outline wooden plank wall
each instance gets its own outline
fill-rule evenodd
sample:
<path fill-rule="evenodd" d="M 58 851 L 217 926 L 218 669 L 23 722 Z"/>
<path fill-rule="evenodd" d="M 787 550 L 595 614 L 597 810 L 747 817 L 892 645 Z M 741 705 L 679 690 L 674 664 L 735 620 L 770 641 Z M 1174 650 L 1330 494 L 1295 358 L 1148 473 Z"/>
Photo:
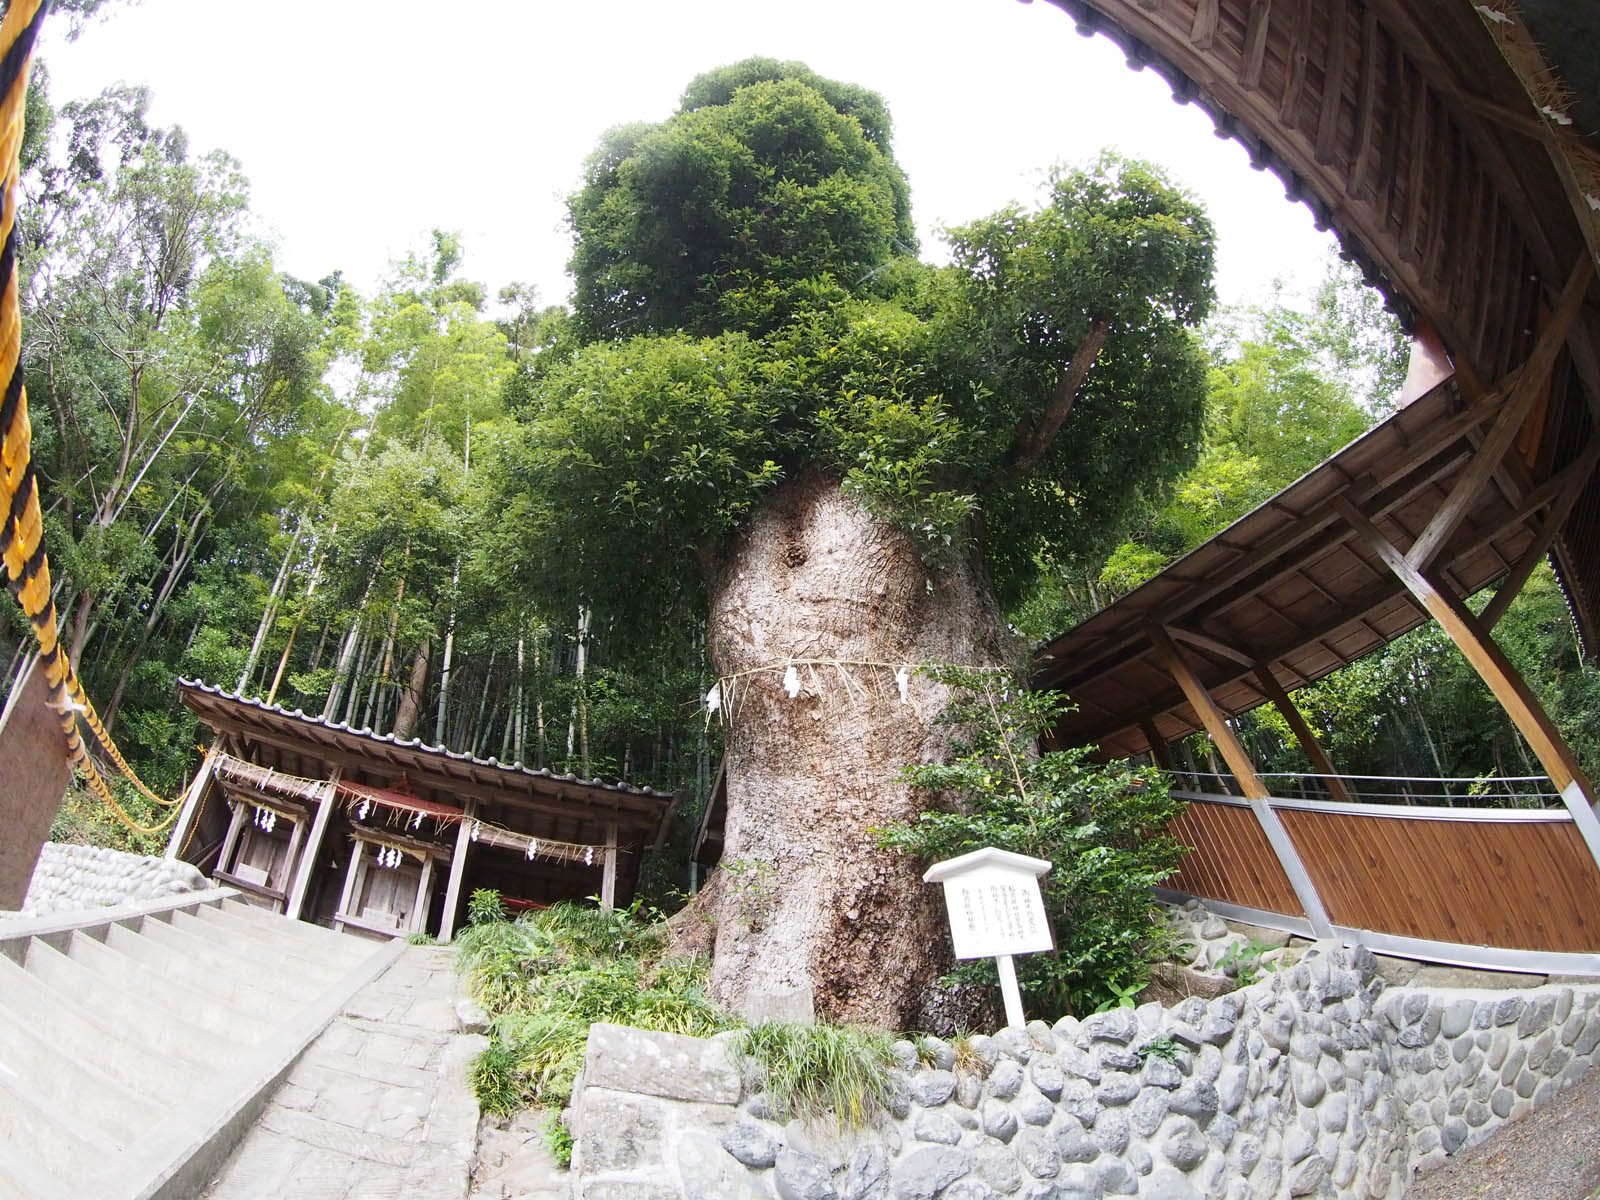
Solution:
<path fill-rule="evenodd" d="M 1277 810 L 1334 924 L 1379 932 L 1455 943 L 1530 950 L 1592 952 L 1600 948 L 1600 872 L 1575 826 L 1566 818 L 1548 821 L 1486 821 L 1378 817 L 1284 808 Z"/>
<path fill-rule="evenodd" d="M 1169 832 L 1183 845 L 1193 848 L 1181 860 L 1177 873 L 1166 881 L 1164 886 L 1196 896 L 1294 916 L 1305 916 L 1292 887 L 1251 809 L 1240 805 L 1198 800 L 1190 802 L 1169 827 Z"/>

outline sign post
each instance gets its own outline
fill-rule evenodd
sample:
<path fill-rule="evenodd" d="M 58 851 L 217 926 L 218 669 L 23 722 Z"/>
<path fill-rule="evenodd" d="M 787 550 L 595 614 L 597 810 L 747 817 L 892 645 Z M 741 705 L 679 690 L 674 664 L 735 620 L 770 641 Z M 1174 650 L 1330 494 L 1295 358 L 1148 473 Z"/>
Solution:
<path fill-rule="evenodd" d="M 995 957 L 1009 1027 L 1022 1027 L 1025 1022 L 1013 959 L 1016 954 L 1054 950 L 1054 941 L 1044 910 L 1038 879 L 1053 865 L 1048 861 L 993 848 L 986 848 L 932 865 L 923 877 L 925 883 L 943 883 L 956 959 Z"/>

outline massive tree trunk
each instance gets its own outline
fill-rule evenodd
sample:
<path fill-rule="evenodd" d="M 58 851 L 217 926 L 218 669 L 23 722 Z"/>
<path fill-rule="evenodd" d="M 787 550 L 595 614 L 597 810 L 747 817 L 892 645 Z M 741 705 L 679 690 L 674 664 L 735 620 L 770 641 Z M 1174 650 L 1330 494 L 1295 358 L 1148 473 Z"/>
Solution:
<path fill-rule="evenodd" d="M 923 678 L 910 678 L 903 702 L 896 672 L 929 661 L 991 666 L 1007 662 L 1010 642 L 983 571 L 963 564 L 930 579 L 910 539 L 842 495 L 837 481 L 811 475 L 780 486 L 741 533 L 715 571 L 710 587 L 709 652 L 722 689 L 729 805 L 720 884 L 702 895 L 716 928 L 711 990 L 720 1002 L 745 1011 L 783 1009 L 810 999 L 818 1016 L 899 1028 L 914 1018 L 934 977 L 947 965 L 948 939 L 941 899 L 909 858 L 875 847 L 873 828 L 914 818 L 927 799 L 896 780 L 900 767 L 941 757 L 951 732 L 933 721 L 945 704 L 946 690 Z M 792 699 L 785 687 L 786 668 L 793 662 L 800 690 Z"/>

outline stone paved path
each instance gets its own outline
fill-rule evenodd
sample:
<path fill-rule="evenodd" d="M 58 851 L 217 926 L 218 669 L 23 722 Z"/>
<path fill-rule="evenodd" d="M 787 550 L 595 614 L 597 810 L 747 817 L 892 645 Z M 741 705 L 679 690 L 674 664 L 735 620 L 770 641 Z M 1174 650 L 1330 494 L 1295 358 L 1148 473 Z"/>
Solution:
<path fill-rule="evenodd" d="M 411 946 L 381 976 L 359 992 L 300 1059 L 204 1195 L 210 1200 L 381 1200 L 392 1197 L 465 1198 L 476 1145 L 478 1107 L 467 1080 L 472 1060 L 486 1045 L 482 1036 L 459 1034 L 454 1008 L 456 982 L 449 948 Z"/>

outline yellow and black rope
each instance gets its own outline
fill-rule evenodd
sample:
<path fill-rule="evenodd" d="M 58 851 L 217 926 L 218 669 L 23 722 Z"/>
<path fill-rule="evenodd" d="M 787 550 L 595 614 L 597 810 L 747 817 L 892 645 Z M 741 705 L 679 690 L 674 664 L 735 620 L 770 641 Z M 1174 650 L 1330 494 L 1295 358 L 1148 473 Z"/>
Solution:
<path fill-rule="evenodd" d="M 91 758 L 77 727 L 80 715 L 101 748 L 144 796 L 165 806 L 177 803 L 158 796 L 137 779 L 92 708 L 60 644 L 36 478 L 31 453 L 31 428 L 21 358 L 21 325 L 16 264 L 16 216 L 26 96 L 32 52 L 49 0 L 11 0 L 0 23 L 0 225 L 0 378 L 6 382 L 0 404 L 0 549 L 8 587 L 21 603 L 39 647 L 40 660 L 73 765 L 83 775 L 87 787 L 129 828 L 142 833 L 158 833 L 176 820 L 176 810 L 159 824 L 145 825 L 132 817 L 121 807 Z"/>

